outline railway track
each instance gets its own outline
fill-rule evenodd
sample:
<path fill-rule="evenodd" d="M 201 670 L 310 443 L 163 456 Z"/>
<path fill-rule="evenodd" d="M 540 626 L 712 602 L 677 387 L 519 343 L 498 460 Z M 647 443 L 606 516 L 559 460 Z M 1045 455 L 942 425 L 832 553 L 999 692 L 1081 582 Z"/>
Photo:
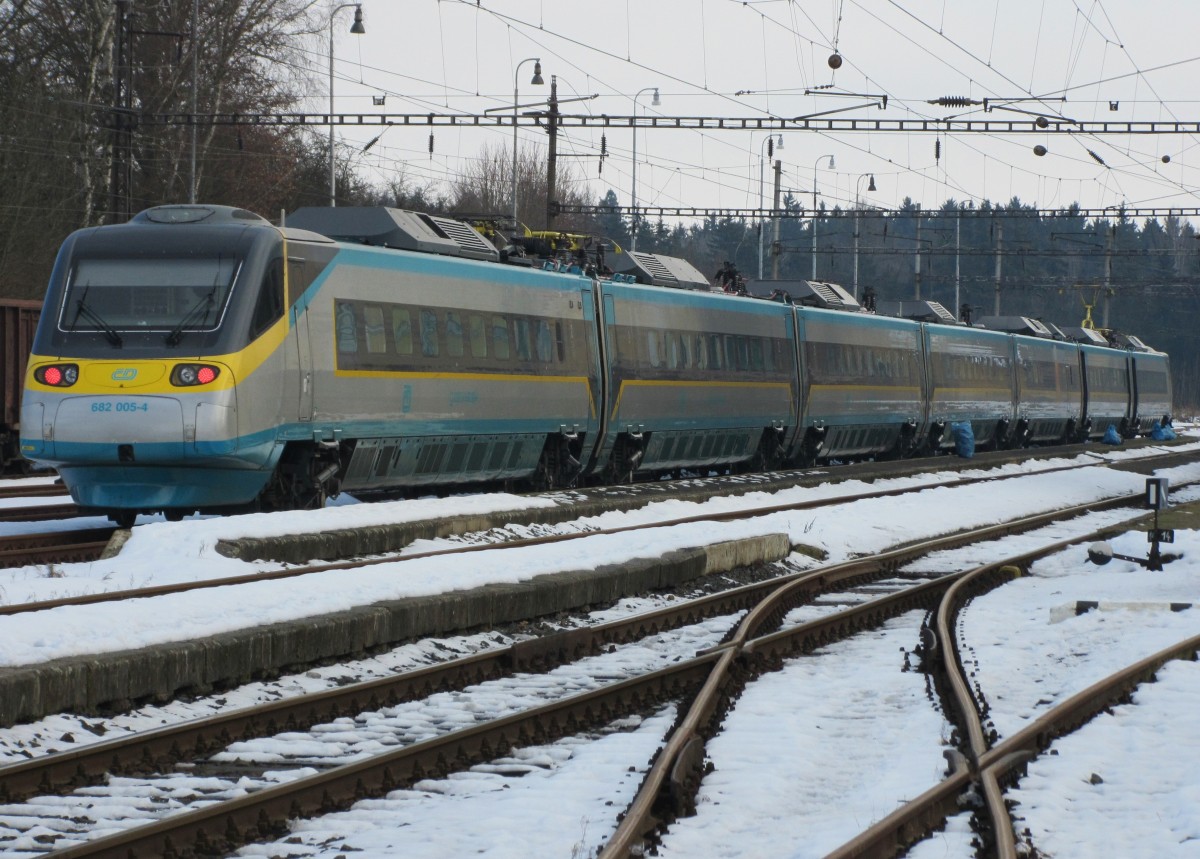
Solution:
<path fill-rule="evenodd" d="M 657 790 L 669 784 L 675 796 L 694 776 L 695 763 L 704 758 L 695 744 L 698 726 L 712 722 L 712 709 L 723 693 L 715 677 L 728 677 L 735 661 L 756 672 L 784 657 L 914 608 L 930 608 L 961 573 L 921 583 L 892 583 L 897 592 L 850 608 L 833 609 L 826 618 L 773 632 L 790 606 L 811 601 L 820 594 L 890 578 L 897 566 L 938 549 L 1034 527 L 1065 515 L 1059 512 L 937 540 L 732 591 L 594 629 L 574 630 L 407 675 L 278 704 L 35 760 L 0 771 L 9 802 L 45 791 L 47 785 L 63 786 L 100 777 L 114 760 L 134 762 L 120 765 L 117 770 L 177 767 L 182 760 L 203 760 L 238 737 L 255 736 L 352 715 L 430 693 L 494 679 L 514 671 L 546 667 L 635 638 L 754 606 L 729 640 L 677 665 L 616 683 L 611 686 L 398 749 L 373 760 L 340 766 L 290 783 L 266 787 L 240 799 L 158 821 L 123 834 L 65 849 L 61 856 L 162 855 L 194 842 L 201 856 L 234 849 L 238 844 L 268 836 L 289 817 L 314 814 L 430 777 L 436 777 L 503 754 L 511 746 L 544 741 L 605 723 L 621 714 L 645 711 L 696 693 L 696 702 L 647 779 L 645 808 L 662 807 Z M 633 843 L 645 835 L 646 819 L 634 804 L 605 855 L 622 855 L 622 831 L 632 827 Z M 1071 513 L 1096 509 L 1091 503 Z"/>
<path fill-rule="evenodd" d="M 804 510 L 874 498 L 890 497 L 937 488 L 952 488 L 978 483 L 980 478 L 951 478 L 919 485 L 877 490 L 777 505 L 764 505 L 720 513 L 711 512 L 649 523 L 522 538 L 492 533 L 479 535 L 476 542 L 454 545 L 447 548 L 331 563 L 309 564 L 210 579 L 136 588 L 108 590 L 103 592 L 0 606 L 0 616 L 22 614 L 66 607 L 170 595 L 199 590 L 302 577 L 336 571 L 349 571 L 375 566 L 498 549 L 520 550 L 536 546 L 576 541 L 601 535 L 611 535 L 656 528 L 667 528 L 702 522 L 726 523 L 789 511 Z M 1190 454 L 1168 451 L 1161 454 L 1109 466 L 1121 469 L 1159 467 L 1188 458 Z M 1027 477 L 1033 474 L 1054 474 L 1107 464 L 1102 463 L 1079 463 L 987 478 L 1000 481 Z M 635 509 L 648 503 L 644 497 L 630 496 L 628 509 Z M 655 500 L 668 500 L 670 490 L 664 486 L 654 489 Z"/>
<path fill-rule="evenodd" d="M 115 527 L 96 528 L 0 537 L 0 568 L 9 568 L 30 565 L 93 561 L 99 559 L 113 535 Z"/>

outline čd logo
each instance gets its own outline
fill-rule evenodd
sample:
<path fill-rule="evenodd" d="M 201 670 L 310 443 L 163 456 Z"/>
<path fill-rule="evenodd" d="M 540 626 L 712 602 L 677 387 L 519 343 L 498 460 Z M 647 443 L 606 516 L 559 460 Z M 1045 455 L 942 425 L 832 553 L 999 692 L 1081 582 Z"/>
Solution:
<path fill-rule="evenodd" d="M 137 377 L 138 371 L 136 368 L 120 368 L 113 371 L 111 375 L 112 381 L 130 381 Z"/>

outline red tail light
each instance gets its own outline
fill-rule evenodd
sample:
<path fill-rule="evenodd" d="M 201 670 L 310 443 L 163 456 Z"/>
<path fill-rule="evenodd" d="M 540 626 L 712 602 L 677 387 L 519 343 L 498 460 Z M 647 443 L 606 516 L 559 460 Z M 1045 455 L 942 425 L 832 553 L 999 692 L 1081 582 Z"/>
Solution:
<path fill-rule="evenodd" d="M 74 364 L 60 364 L 58 365 L 49 365 L 37 368 L 33 374 L 36 381 L 51 387 L 71 387 L 78 381 L 78 366 Z"/>
<path fill-rule="evenodd" d="M 220 368 L 211 365 L 197 364 L 181 364 L 174 367 L 170 378 L 171 384 L 182 387 L 199 386 L 210 384 L 220 375 Z"/>

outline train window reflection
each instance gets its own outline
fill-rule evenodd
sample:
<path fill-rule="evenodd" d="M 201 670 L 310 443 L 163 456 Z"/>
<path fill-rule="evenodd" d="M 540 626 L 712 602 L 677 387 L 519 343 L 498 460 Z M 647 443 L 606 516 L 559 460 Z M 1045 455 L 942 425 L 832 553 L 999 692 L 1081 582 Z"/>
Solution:
<path fill-rule="evenodd" d="M 406 309 L 393 309 L 392 317 L 393 336 L 396 354 L 411 355 L 413 351 L 413 342 L 410 312 Z"/>
<path fill-rule="evenodd" d="M 493 348 L 495 357 L 502 360 L 507 360 L 511 357 L 510 340 L 507 320 L 499 315 L 491 318 Z"/>
<path fill-rule="evenodd" d="M 78 311 L 81 303 L 115 329 L 171 329 L 194 310 L 200 310 L 189 322 L 188 330 L 212 330 L 217 327 L 241 263 L 232 257 L 211 258 L 139 259 L 81 259 L 77 261 L 64 303 L 60 325 L 77 330 L 99 330 L 99 323 Z"/>
<path fill-rule="evenodd" d="M 348 302 L 337 302 L 335 316 L 335 332 L 338 352 L 349 354 L 358 353 L 357 328 L 354 305 Z"/>
<path fill-rule="evenodd" d="M 420 310 L 420 335 L 422 354 L 428 357 L 436 357 L 439 353 L 438 330 L 438 322 L 436 313 L 430 310 Z"/>
<path fill-rule="evenodd" d="M 486 331 L 484 320 L 481 316 L 473 314 L 468 317 L 468 334 L 471 347 L 471 353 L 473 358 L 484 358 L 488 355 Z"/>
<path fill-rule="evenodd" d="M 462 357 L 464 353 L 463 329 L 460 314 L 454 311 L 446 311 L 446 336 L 447 354 L 453 357 Z"/>
<path fill-rule="evenodd" d="M 386 338 L 384 326 L 384 313 L 381 307 L 373 305 L 368 305 L 363 308 L 364 328 L 368 353 L 386 353 L 387 349 Z"/>

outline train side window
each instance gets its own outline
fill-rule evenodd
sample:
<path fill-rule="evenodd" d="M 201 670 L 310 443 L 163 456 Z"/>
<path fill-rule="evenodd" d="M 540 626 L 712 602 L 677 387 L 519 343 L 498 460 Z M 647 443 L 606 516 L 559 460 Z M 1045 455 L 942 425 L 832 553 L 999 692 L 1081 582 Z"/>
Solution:
<path fill-rule="evenodd" d="M 386 353 L 387 349 L 383 307 L 375 305 L 364 305 L 363 313 L 364 334 L 368 352 L 374 354 Z"/>
<path fill-rule="evenodd" d="M 496 358 L 502 360 L 508 360 L 511 356 L 510 340 L 508 324 L 506 319 L 500 316 L 496 316 L 491 318 L 493 352 Z"/>
<path fill-rule="evenodd" d="M 536 332 L 536 340 L 535 344 L 537 359 L 544 363 L 548 363 L 552 361 L 554 352 L 550 329 L 548 322 L 543 319 L 539 319 L 534 324 L 534 328 Z"/>
<path fill-rule="evenodd" d="M 468 336 L 471 348 L 471 354 L 473 358 L 486 358 L 488 353 L 486 329 L 483 317 L 473 314 L 468 317 Z"/>
<path fill-rule="evenodd" d="M 557 361 L 561 364 L 566 363 L 566 355 L 565 332 L 563 322 L 560 320 L 555 322 L 555 340 Z"/>
<path fill-rule="evenodd" d="M 337 347 L 338 353 L 349 354 L 355 354 L 358 350 L 357 328 L 354 307 L 350 302 L 337 302 L 335 316 L 336 321 L 335 326 Z"/>
<path fill-rule="evenodd" d="M 753 337 L 748 340 L 750 360 L 750 369 L 759 372 L 763 371 L 765 366 L 763 343 L 762 339 L 757 337 Z"/>
<path fill-rule="evenodd" d="M 420 335 L 422 354 L 428 357 L 435 357 L 439 355 L 438 322 L 436 312 L 429 310 L 421 310 L 419 315 L 420 323 Z"/>
<path fill-rule="evenodd" d="M 531 332 L 529 320 L 525 318 L 519 318 L 514 321 L 515 331 L 515 344 L 517 356 L 520 360 L 526 361 L 530 361 L 532 357 L 531 340 Z"/>
<path fill-rule="evenodd" d="M 708 365 L 708 354 L 705 345 L 705 340 L 704 335 L 696 334 L 694 340 L 693 350 L 694 358 L 694 366 L 698 369 L 706 369 Z"/>
<path fill-rule="evenodd" d="M 409 310 L 396 308 L 392 310 L 392 318 L 393 340 L 396 354 L 405 355 L 411 355 L 413 351 L 413 342 L 411 318 Z"/>
<path fill-rule="evenodd" d="M 660 366 L 661 362 L 657 332 L 653 330 L 646 330 L 647 358 L 649 367 L 656 368 Z"/>
<path fill-rule="evenodd" d="M 447 355 L 454 357 L 462 357 L 464 353 L 464 346 L 463 329 L 460 314 L 454 311 L 446 311 L 446 337 Z"/>
<path fill-rule="evenodd" d="M 710 369 L 719 370 L 723 368 L 722 353 L 720 339 L 720 335 L 713 334 L 708 337 L 708 353 L 709 359 L 708 364 Z"/>
<path fill-rule="evenodd" d="M 681 333 L 677 335 L 680 360 L 680 366 L 685 369 L 692 368 L 691 357 L 688 346 L 688 338 L 686 334 Z"/>
<path fill-rule="evenodd" d="M 262 281 L 251 324 L 250 338 L 255 339 L 283 315 L 283 259 L 277 258 L 270 262 Z"/>

